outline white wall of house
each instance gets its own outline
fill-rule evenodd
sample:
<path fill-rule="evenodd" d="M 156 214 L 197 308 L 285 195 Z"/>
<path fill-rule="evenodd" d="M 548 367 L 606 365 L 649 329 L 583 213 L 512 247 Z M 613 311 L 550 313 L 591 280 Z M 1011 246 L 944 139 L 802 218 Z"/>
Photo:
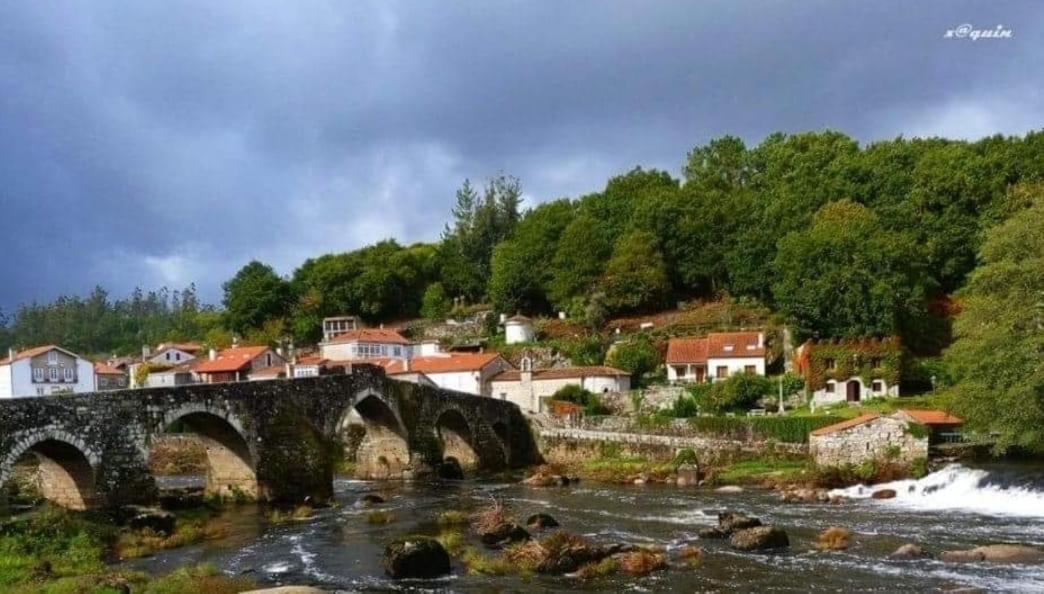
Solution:
<path fill-rule="evenodd" d="M 11 365 L 0 365 L 0 399 L 13 397 L 12 370 Z"/>
<path fill-rule="evenodd" d="M 410 356 L 414 357 L 421 356 L 430 356 L 439 354 L 443 352 L 440 343 L 436 341 L 427 341 L 412 345 L 410 349 Z"/>
<path fill-rule="evenodd" d="M 704 364 L 681 364 L 675 363 L 673 364 L 667 364 L 667 378 L 669 382 L 692 382 L 705 380 L 707 376 Z M 705 369 L 701 375 L 698 371 L 698 369 Z"/>
<path fill-rule="evenodd" d="M 342 361 L 366 358 L 407 358 L 409 354 L 409 347 L 401 344 L 367 343 L 353 343 L 320 344 L 320 350 L 322 358 L 334 361 Z"/>
<path fill-rule="evenodd" d="M 896 397 L 900 396 L 898 384 L 889 385 L 884 379 L 874 377 L 868 385 L 859 377 L 855 376 L 843 381 L 827 380 L 826 386 L 813 392 L 812 397 L 814 402 L 818 405 L 828 405 L 847 401 L 848 395 L 848 382 L 858 382 L 859 390 L 859 402 L 870 398 L 891 397 Z"/>
<path fill-rule="evenodd" d="M 176 348 L 168 348 L 155 354 L 148 359 L 149 365 L 160 366 L 170 366 L 179 365 L 195 358 L 195 355 Z"/>
<path fill-rule="evenodd" d="M 720 377 L 720 367 L 725 367 L 727 371 L 726 377 L 747 372 L 747 367 L 753 367 L 753 373 L 764 376 L 765 374 L 765 361 L 764 357 L 730 357 L 726 358 L 708 358 L 707 367 L 707 371 L 708 375 L 714 382 L 724 378 Z"/>
<path fill-rule="evenodd" d="M 446 372 L 440 373 L 428 372 L 424 373 L 440 388 L 468 393 L 478 395 L 482 394 L 481 372 L 477 371 L 463 371 L 461 372 Z"/>
<path fill-rule="evenodd" d="M 505 322 L 505 340 L 506 344 L 515 344 L 532 342 L 535 337 L 531 323 L 517 320 L 509 320 Z"/>
<path fill-rule="evenodd" d="M 527 373 L 522 373 L 519 380 L 500 381 L 494 380 L 490 382 L 489 394 L 492 398 L 510 401 L 524 411 L 543 412 L 545 408 L 544 402 L 562 388 L 569 385 L 577 385 L 595 394 L 627 392 L 630 388 L 630 378 L 626 376 L 599 376 L 528 380 Z"/>

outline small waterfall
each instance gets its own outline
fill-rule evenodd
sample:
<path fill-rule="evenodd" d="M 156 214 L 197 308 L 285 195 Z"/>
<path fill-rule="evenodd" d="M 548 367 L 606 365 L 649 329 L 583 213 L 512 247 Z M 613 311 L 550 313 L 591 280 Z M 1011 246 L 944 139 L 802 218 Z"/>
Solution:
<path fill-rule="evenodd" d="M 918 480 L 902 480 L 868 486 L 862 485 L 832 491 L 831 494 L 853 499 L 868 499 L 876 490 L 891 489 L 897 493 L 895 499 L 881 500 L 881 504 L 898 506 L 922 511 L 951 510 L 990 515 L 1025 517 L 1044 517 L 1044 491 L 1026 481 L 1021 482 L 1006 480 L 985 470 L 968 468 L 958 464 L 951 464 Z"/>

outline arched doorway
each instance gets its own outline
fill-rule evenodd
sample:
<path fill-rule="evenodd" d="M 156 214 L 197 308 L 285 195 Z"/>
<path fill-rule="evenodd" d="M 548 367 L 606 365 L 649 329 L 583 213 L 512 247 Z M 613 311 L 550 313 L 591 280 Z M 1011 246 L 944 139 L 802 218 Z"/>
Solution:
<path fill-rule="evenodd" d="M 851 380 L 847 382 L 846 389 L 846 400 L 849 402 L 859 402 L 861 399 L 861 382 L 858 380 Z"/>
<path fill-rule="evenodd" d="M 95 470 L 90 457 L 78 446 L 62 440 L 46 438 L 12 455 L 12 461 L 2 474 L 4 485 L 0 485 L 20 492 L 24 495 L 36 496 L 66 508 L 79 511 L 90 509 L 98 503 L 95 487 Z"/>
<path fill-rule="evenodd" d="M 338 433 L 346 444 L 346 454 L 350 462 L 354 462 L 354 473 L 357 478 L 374 479 L 380 480 L 402 478 L 403 472 L 408 470 L 410 465 L 410 455 L 406 431 L 396 412 L 377 393 L 371 393 L 364 396 L 346 413 L 339 427 Z"/>
<path fill-rule="evenodd" d="M 157 437 L 154 444 L 158 448 L 160 443 L 168 447 L 177 440 L 183 448 L 182 453 L 187 457 L 202 455 L 205 473 L 204 492 L 206 496 L 235 499 L 257 499 L 259 494 L 255 463 L 246 440 L 236 426 L 225 417 L 209 411 L 191 410 L 168 415 L 163 434 Z M 150 467 L 155 468 L 155 457 L 150 453 Z"/>
<path fill-rule="evenodd" d="M 442 459 L 454 458 L 464 470 L 472 470 L 478 468 L 480 464 L 480 458 L 474 446 L 474 434 L 468 422 L 460 412 L 454 409 L 449 409 L 440 414 L 435 423 L 435 431 L 442 447 Z"/>

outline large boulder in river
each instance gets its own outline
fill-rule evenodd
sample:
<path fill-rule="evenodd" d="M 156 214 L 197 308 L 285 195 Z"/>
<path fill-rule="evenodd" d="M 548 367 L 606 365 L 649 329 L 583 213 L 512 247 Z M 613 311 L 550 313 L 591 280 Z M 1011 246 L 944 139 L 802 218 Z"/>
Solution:
<path fill-rule="evenodd" d="M 730 538 L 730 546 L 734 549 L 742 551 L 757 551 L 781 549 L 789 547 L 789 538 L 784 530 L 771 526 L 758 526 L 735 532 Z"/>
<path fill-rule="evenodd" d="M 486 529 L 479 533 L 480 540 L 488 547 L 493 548 L 501 548 L 509 545 L 527 541 L 531 538 L 530 533 L 517 524 L 510 522 L 502 522 L 490 528 Z"/>
<path fill-rule="evenodd" d="M 439 479 L 448 480 L 464 480 L 465 476 L 462 468 L 458 460 L 452 457 L 448 457 L 438 464 L 435 469 L 436 475 Z"/>
<path fill-rule="evenodd" d="M 873 492 L 871 495 L 871 499 L 890 499 L 895 498 L 897 494 L 894 489 L 881 489 Z"/>
<path fill-rule="evenodd" d="M 700 481 L 700 473 L 699 466 L 695 464 L 683 464 L 678 467 L 676 473 L 677 476 L 676 483 L 679 487 L 694 486 L 698 486 Z"/>
<path fill-rule="evenodd" d="M 560 525 L 558 521 L 550 515 L 543 513 L 539 513 L 530 516 L 527 520 L 527 526 L 531 529 L 538 530 L 559 527 Z"/>
<path fill-rule="evenodd" d="M 1032 547 L 1020 545 L 998 544 L 977 547 L 969 550 L 963 550 L 945 551 L 939 554 L 939 559 L 943 561 L 958 562 L 978 562 L 982 561 L 1008 563 L 1044 563 L 1044 551 Z"/>
<path fill-rule="evenodd" d="M 438 577 L 450 573 L 451 568 L 449 555 L 443 546 L 435 539 L 423 537 L 415 537 L 396 541 L 386 546 L 382 564 L 387 575 L 394 579 L 410 578 L 415 579 L 428 579 Z"/>
<path fill-rule="evenodd" d="M 761 526 L 762 524 L 758 518 L 754 518 L 740 512 L 731 512 L 727 511 L 719 513 L 718 521 L 720 530 L 728 535 L 740 530 Z"/>

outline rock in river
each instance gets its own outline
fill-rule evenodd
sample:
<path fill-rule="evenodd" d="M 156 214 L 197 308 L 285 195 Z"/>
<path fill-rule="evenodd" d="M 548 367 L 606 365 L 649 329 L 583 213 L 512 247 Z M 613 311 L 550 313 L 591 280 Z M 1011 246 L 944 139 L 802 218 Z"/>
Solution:
<path fill-rule="evenodd" d="M 895 560 L 907 560 L 920 559 L 929 557 L 918 544 L 908 543 L 901 546 L 888 556 L 889 558 Z"/>
<path fill-rule="evenodd" d="M 890 499 L 895 498 L 897 494 L 894 489 L 882 489 L 873 492 L 871 496 L 874 499 Z"/>
<path fill-rule="evenodd" d="M 173 534 L 175 528 L 176 520 L 174 515 L 161 509 L 155 508 L 136 506 L 128 506 L 121 510 L 124 515 L 126 523 L 131 529 L 137 530 L 148 529 L 158 534 L 169 535 Z"/>
<path fill-rule="evenodd" d="M 757 551 L 789 548 L 789 538 L 784 530 L 772 526 L 760 526 L 737 531 L 730 537 L 730 546 L 735 549 L 743 551 Z"/>
<path fill-rule="evenodd" d="M 542 513 L 538 513 L 529 517 L 527 521 L 527 525 L 530 529 L 534 529 L 538 530 L 543 529 L 559 527 L 560 525 L 558 521 L 550 515 Z"/>
<path fill-rule="evenodd" d="M 487 547 L 494 548 L 500 548 L 508 545 L 526 541 L 531 538 L 530 534 L 522 527 L 512 522 L 502 522 L 493 528 L 480 533 L 480 539 Z"/>
<path fill-rule="evenodd" d="M 439 542 L 431 538 L 418 537 L 396 541 L 386 547 L 382 564 L 387 575 L 394 579 L 412 578 L 419 579 L 428 579 L 451 573 L 450 558 L 447 552 Z"/>
<path fill-rule="evenodd" d="M 1044 563 L 1044 551 L 1032 547 L 1020 545 L 997 544 L 993 545 L 982 546 L 967 550 L 945 551 L 939 554 L 939 559 L 943 561 L 960 562 L 974 562 L 978 561 L 1020 563 Z"/>

